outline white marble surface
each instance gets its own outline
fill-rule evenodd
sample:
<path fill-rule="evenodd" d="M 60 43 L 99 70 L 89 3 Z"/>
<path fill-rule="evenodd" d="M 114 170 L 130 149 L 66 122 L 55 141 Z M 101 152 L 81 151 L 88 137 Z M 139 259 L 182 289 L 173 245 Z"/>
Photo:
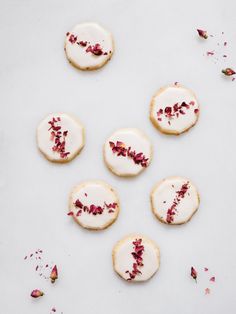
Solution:
<path fill-rule="evenodd" d="M 235 190 L 236 154 L 235 145 L 236 123 L 235 83 L 225 79 L 220 73 L 222 68 L 228 65 L 236 67 L 235 14 L 236 5 L 234 0 L 222 1 L 197 1 L 181 0 L 177 1 L 79 0 L 0 0 L 0 35 L 1 39 L 0 64 L 1 108 L 0 127 L 0 307 L 3 314 L 49 314 L 52 306 L 58 308 L 56 313 L 71 314 L 118 314 L 122 313 L 149 314 L 163 313 L 200 314 L 234 314 L 236 305 L 235 292 L 236 269 L 235 234 Z M 106 181 L 118 191 L 121 202 L 121 213 L 116 223 L 104 232 L 91 232 L 83 230 L 66 215 L 69 190 L 76 184 L 86 179 L 101 179 Z M 187 133 L 179 137 L 164 136 L 157 132 L 148 119 L 149 101 L 159 87 L 177 81 L 195 91 L 201 105 L 201 114 L 198 124 Z M 86 145 L 81 155 L 69 164 L 61 165 L 48 163 L 37 151 L 35 133 L 37 125 L 46 114 L 56 111 L 64 111 L 76 114 L 86 126 Z M 154 158 L 149 168 L 138 177 L 133 179 L 117 178 L 109 172 L 103 163 L 102 154 L 102 144 L 113 131 L 123 127 L 141 127 L 152 140 L 154 147 Z M 89 73 L 80 72 L 69 65 L 64 55 L 63 46 L 65 33 L 79 21 L 97 21 L 114 33 L 116 50 L 112 60 L 100 71 Z M 155 182 L 169 175 L 178 175 L 189 177 L 197 186 L 201 195 L 201 203 L 199 211 L 189 224 L 177 227 L 164 226 L 153 217 L 149 202 L 149 193 Z M 146 284 L 131 285 L 118 278 L 112 269 L 111 252 L 114 243 L 126 234 L 133 232 L 143 233 L 157 242 L 161 250 L 161 265 L 159 273 Z M 46 260 L 55 262 L 58 266 L 60 279 L 53 286 L 36 274 L 31 263 L 23 260 L 25 254 L 37 248 L 43 248 Z M 208 50 L 217 48 L 217 39 L 222 44 L 222 30 L 229 44 L 227 50 L 228 62 L 220 58 L 216 63 L 202 54 Z M 201 272 L 197 286 L 189 277 L 189 269 L 193 265 L 200 270 L 206 265 L 216 277 L 215 285 L 208 283 L 206 275 Z M 207 41 L 198 40 L 195 28 L 202 28 L 219 35 Z M 39 300 L 33 300 L 28 296 L 34 288 L 42 288 L 46 295 Z M 204 296 L 204 287 L 212 287 L 212 295 Z"/>

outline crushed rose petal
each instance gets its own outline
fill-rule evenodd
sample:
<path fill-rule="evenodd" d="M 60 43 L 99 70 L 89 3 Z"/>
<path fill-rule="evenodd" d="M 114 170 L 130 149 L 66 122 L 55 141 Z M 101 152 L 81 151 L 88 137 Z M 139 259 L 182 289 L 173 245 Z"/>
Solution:
<path fill-rule="evenodd" d="M 210 294 L 210 289 L 208 288 L 205 289 L 205 294 L 208 295 L 206 294 Z"/>
<path fill-rule="evenodd" d="M 206 272 L 209 270 L 206 266 L 204 269 L 205 273 Z"/>
<path fill-rule="evenodd" d="M 207 31 L 201 30 L 202 29 L 197 29 L 198 35 L 203 38 L 206 39 L 208 38 Z"/>
<path fill-rule="evenodd" d="M 77 39 L 77 36 L 74 36 L 72 33 L 69 38 L 69 40 L 71 43 L 72 44 L 76 43 Z"/>
<path fill-rule="evenodd" d="M 211 283 L 212 282 L 215 282 L 215 276 L 214 276 L 210 278 Z"/>
<path fill-rule="evenodd" d="M 115 203 L 106 204 L 108 203 L 104 202 L 103 206 L 97 206 L 93 204 L 87 206 L 83 204 L 82 203 L 78 198 L 74 203 L 75 207 L 79 208 L 79 209 L 76 214 L 76 216 L 80 216 L 83 212 L 87 212 L 89 214 L 95 215 L 99 215 L 103 214 L 104 210 L 107 210 L 108 212 L 109 213 L 113 213 L 116 208 L 118 204 L 114 202 Z"/>
<path fill-rule="evenodd" d="M 227 69 L 223 69 L 222 72 L 223 74 L 227 76 L 231 76 L 235 74 L 236 74 L 236 72 L 231 68 L 225 68 Z"/>
<path fill-rule="evenodd" d="M 55 118 L 54 116 L 50 122 L 49 120 L 48 124 L 50 125 L 50 128 L 48 130 L 48 131 L 52 130 L 50 134 L 50 140 L 54 142 L 55 145 L 52 147 L 52 151 L 59 153 L 61 158 L 67 158 L 67 156 L 71 153 L 69 152 L 65 152 L 66 138 L 68 134 L 68 132 L 67 130 L 62 132 L 61 127 L 62 126 L 58 125 L 61 120 L 61 118 L 59 117 Z"/>
<path fill-rule="evenodd" d="M 197 272 L 194 267 L 191 267 L 191 276 L 197 283 Z"/>
<path fill-rule="evenodd" d="M 147 167 L 149 158 L 146 158 L 144 154 L 142 152 L 136 153 L 136 150 L 132 151 L 130 146 L 129 145 L 128 150 L 125 146 L 125 144 L 119 141 L 116 142 L 116 145 L 115 143 L 110 141 L 109 143 L 110 147 L 112 150 L 112 152 L 118 156 L 126 157 L 131 158 L 134 162 L 134 163 L 142 166 L 143 167 Z"/>
<path fill-rule="evenodd" d="M 37 289 L 33 290 L 31 293 L 31 297 L 36 298 L 43 296 L 45 294 L 43 292 Z"/>
<path fill-rule="evenodd" d="M 189 182 L 186 183 L 182 185 L 180 190 L 178 191 L 176 191 L 176 195 L 171 206 L 167 211 L 166 222 L 170 224 L 171 223 L 174 221 L 174 216 L 176 213 L 177 207 L 180 202 L 181 202 L 181 197 L 182 199 L 186 196 L 185 195 L 189 188 Z"/>
<path fill-rule="evenodd" d="M 135 263 L 133 263 L 133 267 L 132 271 L 127 270 L 126 272 L 129 276 L 127 279 L 127 281 L 131 281 L 131 280 L 135 279 L 136 276 L 142 274 L 139 268 L 145 265 L 143 263 L 143 258 L 142 256 L 144 251 L 144 247 L 142 244 L 142 239 L 136 239 L 136 240 L 132 242 L 134 251 L 132 252 L 131 253 L 135 261 Z"/>

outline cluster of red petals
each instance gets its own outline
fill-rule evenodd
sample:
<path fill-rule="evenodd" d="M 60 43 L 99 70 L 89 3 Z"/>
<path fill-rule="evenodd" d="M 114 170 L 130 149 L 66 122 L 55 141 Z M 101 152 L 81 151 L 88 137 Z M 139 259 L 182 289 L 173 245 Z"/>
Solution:
<path fill-rule="evenodd" d="M 191 267 L 191 276 L 196 282 L 197 278 L 197 272 L 195 268 L 193 267 Z"/>
<path fill-rule="evenodd" d="M 168 223 L 172 223 L 174 220 L 174 216 L 176 213 L 176 208 L 180 202 L 182 197 L 183 199 L 189 187 L 188 184 L 190 182 L 186 182 L 188 183 L 183 184 L 180 190 L 176 192 L 176 195 L 174 199 L 173 203 L 169 209 L 168 208 L 167 213 L 166 222 Z"/>
<path fill-rule="evenodd" d="M 197 31 L 200 37 L 205 38 L 203 39 L 207 39 L 208 38 L 207 31 L 201 30 L 202 29 L 197 29 Z"/>
<path fill-rule="evenodd" d="M 53 140 L 55 145 L 52 148 L 53 151 L 59 153 L 61 158 L 65 158 L 71 153 L 69 152 L 65 152 L 65 146 L 66 142 L 65 139 L 68 134 L 68 131 L 61 131 L 61 126 L 57 125 L 59 124 L 57 123 L 61 121 L 60 117 L 55 118 L 54 116 L 51 121 L 47 122 L 50 124 L 50 129 L 49 127 L 48 131 L 52 130 L 50 139 L 52 142 Z"/>
<path fill-rule="evenodd" d="M 109 144 L 111 148 L 113 153 L 117 154 L 117 156 L 129 157 L 130 158 L 133 160 L 135 164 L 141 165 L 143 167 L 147 167 L 149 158 L 146 158 L 144 154 L 142 152 L 138 153 L 136 153 L 134 149 L 134 151 L 131 151 L 131 147 L 126 148 L 124 143 L 117 141 L 115 145 L 115 143 L 110 141 Z"/>
<path fill-rule="evenodd" d="M 58 273 L 57 266 L 55 265 L 52 270 L 50 276 L 51 281 L 53 284 L 56 280 L 57 278 L 58 280 Z"/>
<path fill-rule="evenodd" d="M 105 201 L 103 206 L 97 206 L 93 204 L 89 206 L 84 205 L 79 199 L 77 199 L 74 204 L 76 208 L 80 208 L 79 209 L 76 214 L 76 216 L 80 216 L 83 212 L 87 212 L 89 214 L 96 215 L 100 215 L 105 211 L 103 210 L 108 210 L 108 213 L 113 213 L 117 206 L 117 203 L 113 203 L 107 204 Z M 74 214 L 72 211 L 68 213 L 69 216 L 73 216 Z"/>
<path fill-rule="evenodd" d="M 92 53 L 94 55 L 98 56 L 103 55 L 107 55 L 108 53 L 103 51 L 101 45 L 98 43 L 97 43 L 94 45 L 93 46 L 91 45 L 88 46 L 88 42 L 86 41 L 77 41 L 77 36 L 73 35 L 68 32 L 66 35 L 70 37 L 68 39 L 71 44 L 75 44 L 76 43 L 82 47 L 87 47 L 85 51 L 87 52 L 85 53 Z"/>
<path fill-rule="evenodd" d="M 227 69 L 223 69 L 222 72 L 224 74 L 227 76 L 231 76 L 236 74 L 236 72 L 231 68 L 225 68 Z"/>
<path fill-rule="evenodd" d="M 141 274 L 141 272 L 138 267 L 142 267 L 144 265 L 142 256 L 144 251 L 144 247 L 142 244 L 142 239 L 136 239 L 136 240 L 132 242 L 134 246 L 133 248 L 134 250 L 131 254 L 135 260 L 135 263 L 133 263 L 133 267 L 132 271 L 127 270 L 126 273 L 129 274 L 128 281 L 135 279 L 135 277 L 139 274 Z"/>
<path fill-rule="evenodd" d="M 159 111 L 157 113 L 157 119 L 158 121 L 162 121 L 162 115 L 163 115 L 170 120 L 171 119 L 175 117 L 177 118 L 181 115 L 185 115 L 187 110 L 189 109 L 196 104 L 194 103 L 196 102 L 192 101 L 188 104 L 185 102 L 180 103 L 182 104 L 177 103 L 172 106 L 168 106 L 163 110 L 164 109 L 159 109 Z M 197 114 L 199 110 L 197 109 L 196 109 L 193 111 Z"/>

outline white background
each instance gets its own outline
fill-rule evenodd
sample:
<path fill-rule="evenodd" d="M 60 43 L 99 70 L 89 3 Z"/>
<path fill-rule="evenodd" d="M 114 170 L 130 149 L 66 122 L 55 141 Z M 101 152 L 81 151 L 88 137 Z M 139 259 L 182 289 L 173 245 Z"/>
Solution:
<path fill-rule="evenodd" d="M 197 314 L 234 314 L 236 303 L 235 292 L 236 274 L 235 229 L 236 209 L 235 202 L 236 140 L 236 107 L 235 98 L 236 82 L 227 79 L 220 74 L 222 67 L 230 66 L 236 67 L 235 15 L 236 5 L 234 0 L 193 1 L 187 0 L 172 1 L 96 0 L 0 0 L 0 36 L 1 40 L 0 61 L 1 110 L 0 121 L 0 193 L 0 311 L 4 314 L 49 314 L 52 306 L 57 307 L 57 313 L 72 314 L 119 314 L 123 313 L 148 314 L 164 313 Z M 114 225 L 102 232 L 88 232 L 77 225 L 66 215 L 68 195 L 74 185 L 86 179 L 102 179 L 111 184 L 118 192 L 122 206 L 120 216 Z M 195 91 L 201 105 L 201 114 L 198 124 L 190 131 L 178 137 L 161 135 L 151 124 L 148 117 L 150 99 L 158 88 L 177 81 Z M 64 165 L 52 164 L 43 158 L 36 148 L 35 133 L 37 125 L 44 116 L 53 111 L 63 111 L 76 114 L 86 127 L 86 145 L 81 154 L 71 163 Z M 154 146 L 154 157 L 151 166 L 139 176 L 133 179 L 118 178 L 111 174 L 104 165 L 102 155 L 102 146 L 106 138 L 116 129 L 124 127 L 140 127 L 151 139 Z M 100 23 L 114 34 L 116 50 L 112 60 L 101 70 L 88 73 L 78 71 L 67 62 L 63 49 L 64 35 L 75 24 L 84 21 L 94 21 Z M 154 218 L 150 209 L 149 196 L 152 186 L 159 180 L 170 175 L 182 175 L 190 178 L 198 187 L 201 197 L 201 204 L 198 212 L 188 224 L 177 227 L 163 225 Z M 111 260 L 112 247 L 117 240 L 132 232 L 143 233 L 157 242 L 161 251 L 161 265 L 159 273 L 145 284 L 130 284 L 122 280 L 113 272 Z M 34 269 L 34 261 L 23 261 L 24 256 L 37 248 L 44 249 L 44 260 L 58 264 L 59 278 L 54 285 L 38 276 Z M 221 55 L 218 61 L 202 55 L 208 50 L 219 49 L 218 42 L 222 45 L 225 38 L 229 45 L 224 51 L 230 56 L 224 61 Z M 203 28 L 216 36 L 206 41 L 199 39 L 195 28 Z M 42 299 L 33 300 L 29 295 L 34 288 L 41 288 L 46 293 Z M 188 275 L 192 264 L 200 272 L 197 285 Z M 217 276 L 215 284 L 209 283 L 210 274 Z M 204 296 L 205 287 L 212 288 L 211 295 Z M 207 275 L 202 270 L 206 265 L 211 272 Z"/>

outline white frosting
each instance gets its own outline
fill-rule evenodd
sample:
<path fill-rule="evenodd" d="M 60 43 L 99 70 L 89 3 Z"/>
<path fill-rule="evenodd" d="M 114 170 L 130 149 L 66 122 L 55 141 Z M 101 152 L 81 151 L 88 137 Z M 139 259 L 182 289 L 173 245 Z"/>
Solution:
<path fill-rule="evenodd" d="M 167 213 L 168 209 L 172 206 L 175 199 L 178 194 L 176 192 L 181 190 L 181 188 L 184 184 L 188 183 L 188 188 L 183 198 L 179 198 L 180 200 L 176 206 L 175 215 L 172 216 L 173 220 L 170 224 L 179 224 L 187 222 L 197 210 L 199 206 L 199 196 L 196 188 L 188 179 L 179 177 L 172 177 L 163 180 L 155 186 L 153 190 L 151 195 L 152 209 L 157 218 L 163 222 L 167 224 Z"/>
<path fill-rule="evenodd" d="M 96 23 L 83 23 L 75 26 L 72 30 L 67 33 L 65 43 L 65 51 L 68 59 L 72 64 L 80 69 L 85 70 L 90 70 L 99 68 L 103 66 L 111 57 L 114 49 L 113 45 L 113 41 L 111 33 L 104 29 Z M 96 55 L 90 52 L 86 52 L 86 50 L 89 46 L 93 46 L 99 43 L 102 49 L 103 53 L 102 55 Z M 75 42 L 70 40 L 71 39 L 70 35 L 77 37 Z M 82 42 L 87 42 L 87 45 L 85 47 L 77 43 Z M 74 39 L 74 37 L 71 38 Z"/>
<path fill-rule="evenodd" d="M 52 113 L 42 120 L 37 129 L 37 140 L 38 146 L 41 152 L 45 155 L 48 160 L 55 162 L 67 162 L 74 158 L 80 151 L 84 145 L 84 128 L 77 119 L 65 113 Z M 70 153 L 66 158 L 62 158 L 58 152 L 52 149 L 55 144 L 55 140 L 52 140 L 51 135 L 52 129 L 50 130 L 51 125 L 47 122 L 52 121 L 53 117 L 55 118 L 59 117 L 60 121 L 55 124 L 57 126 L 61 126 L 61 132 L 68 131 L 67 135 L 65 138 L 65 151 Z"/>
<path fill-rule="evenodd" d="M 104 155 L 105 161 L 110 170 L 114 173 L 120 176 L 133 176 L 138 174 L 146 168 L 139 164 L 135 164 L 134 160 L 126 155 L 126 157 L 122 156 L 117 156 L 117 154 L 113 152 L 110 146 L 110 142 L 116 143 L 118 141 L 123 142 L 126 148 L 131 147 L 131 150 L 137 153 L 142 152 L 148 160 L 146 165 L 148 166 L 151 160 L 152 154 L 152 146 L 149 140 L 142 132 L 137 129 L 131 128 L 122 129 L 118 130 L 112 134 L 106 142 L 104 146 Z"/>
<path fill-rule="evenodd" d="M 153 123 L 160 130 L 165 133 L 176 134 L 180 134 L 187 130 L 195 124 L 198 118 L 199 114 L 199 105 L 196 98 L 193 93 L 189 90 L 185 88 L 178 86 L 171 86 L 166 88 L 161 89 L 152 99 L 150 116 Z M 165 107 L 172 107 L 172 114 L 174 110 L 173 106 L 178 103 L 179 107 L 184 101 L 189 106 L 188 110 L 186 107 L 182 107 L 182 111 L 186 114 L 181 114 L 178 109 L 178 114 L 174 113 L 174 116 L 170 117 L 165 115 Z M 156 114 L 161 111 L 159 110 L 163 110 L 163 114 Z"/>
<path fill-rule="evenodd" d="M 113 223 L 116 219 L 118 215 L 119 211 L 119 201 L 117 196 L 113 189 L 108 185 L 103 182 L 99 181 L 90 181 L 81 184 L 75 187 L 72 192 L 70 197 L 69 204 L 69 208 L 72 213 L 73 211 L 73 217 L 79 224 L 88 229 L 103 229 L 107 227 Z M 104 207 L 103 214 L 92 215 L 94 214 L 81 210 L 81 214 L 78 216 L 76 216 L 77 212 L 81 209 L 74 205 L 77 199 L 85 206 L 89 207 L 92 205 Z M 108 204 L 112 204 L 116 203 L 115 208 L 111 208 L 113 212 L 109 213 L 109 209 L 103 205 L 104 203 Z"/>
<path fill-rule="evenodd" d="M 154 242 L 143 236 L 139 235 L 133 235 L 125 238 L 118 242 L 115 246 L 113 250 L 113 263 L 115 271 L 123 278 L 126 280 L 129 278 L 129 274 L 125 271 L 132 271 L 135 260 L 131 253 L 134 251 L 134 245 L 135 244 L 131 243 L 137 239 L 142 239 L 142 243 L 140 244 L 144 246 L 143 256 L 142 254 L 143 262 L 142 260 L 143 266 L 138 267 L 142 274 L 138 274 L 130 281 L 143 281 L 147 280 L 152 277 L 159 268 L 160 264 L 160 256 L 159 249 Z"/>

